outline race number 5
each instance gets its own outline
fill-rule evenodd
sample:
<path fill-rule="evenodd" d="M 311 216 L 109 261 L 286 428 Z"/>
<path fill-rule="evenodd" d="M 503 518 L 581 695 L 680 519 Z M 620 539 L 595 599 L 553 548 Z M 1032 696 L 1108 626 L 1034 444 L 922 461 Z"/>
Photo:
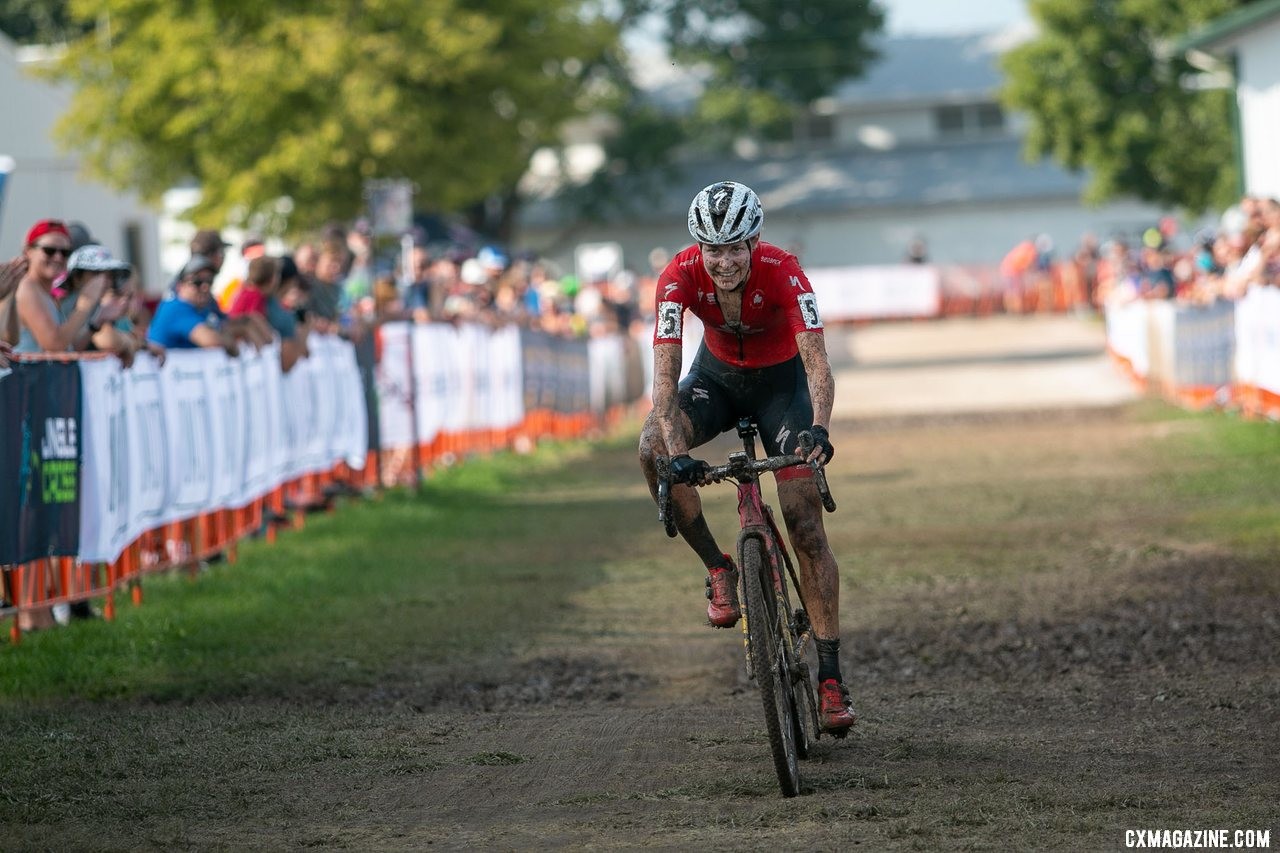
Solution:
<path fill-rule="evenodd" d="M 659 304 L 658 321 L 658 338 L 665 339 L 682 339 L 682 318 L 683 308 L 680 303 L 664 301 Z"/>
<path fill-rule="evenodd" d="M 799 306 L 806 329 L 822 329 L 823 325 L 818 313 L 815 296 L 811 293 L 802 293 L 797 296 Z"/>

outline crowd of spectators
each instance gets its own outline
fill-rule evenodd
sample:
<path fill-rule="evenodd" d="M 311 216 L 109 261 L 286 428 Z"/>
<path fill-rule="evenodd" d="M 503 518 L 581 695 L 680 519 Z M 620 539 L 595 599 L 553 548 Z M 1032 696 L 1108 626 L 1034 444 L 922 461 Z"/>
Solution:
<path fill-rule="evenodd" d="M 1186 305 L 1239 300 L 1251 287 L 1280 285 L 1280 199 L 1247 196 L 1223 214 L 1215 226 L 1185 232 L 1174 217 L 1166 217 L 1136 236 L 1117 235 L 1101 243 L 1093 234 L 1085 234 L 1069 258 L 1055 259 L 1052 240 L 1045 235 L 1027 239 L 1013 248 L 1001 262 L 1001 275 L 1005 282 L 1006 306 L 1035 290 L 1035 283 L 1057 270 L 1060 285 L 1070 292 L 1073 302 L 1101 309 L 1110 301 L 1175 300 Z"/>
<path fill-rule="evenodd" d="M 8 353 L 113 352 L 126 367 L 143 350 L 162 360 L 171 349 L 216 348 L 234 356 L 247 346 L 259 348 L 274 340 L 279 342 L 282 368 L 287 371 L 308 354 L 307 339 L 313 333 L 333 333 L 357 339 L 376 323 L 392 320 L 503 325 L 512 323 L 560 336 L 585 337 L 631 330 L 651 308 L 655 269 L 644 278 L 627 271 L 581 280 L 528 253 L 513 256 L 499 247 L 416 242 L 404 272 L 398 241 L 379 254 L 376 240 L 362 221 L 349 228 L 333 225 L 286 251 L 270 254 L 266 238 L 250 234 L 240 243 L 236 270 L 225 270 L 230 246 L 216 230 L 199 230 L 189 243 L 190 255 L 158 300 L 151 300 L 133 268 L 96 242 L 84 226 L 46 218 L 30 227 L 20 256 L 0 266 L 0 369 L 5 369 Z"/>

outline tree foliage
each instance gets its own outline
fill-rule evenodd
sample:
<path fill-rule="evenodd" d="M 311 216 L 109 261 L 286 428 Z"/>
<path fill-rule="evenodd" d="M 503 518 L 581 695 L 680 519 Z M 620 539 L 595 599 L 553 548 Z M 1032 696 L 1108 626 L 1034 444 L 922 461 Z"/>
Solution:
<path fill-rule="evenodd" d="M 775 0 L 654 0 L 653 8 L 664 16 L 673 58 L 691 67 L 700 66 L 708 70 L 708 81 L 696 114 L 707 131 L 749 131 L 768 138 L 785 133 L 796 110 L 832 92 L 841 81 L 860 76 L 877 54 L 871 41 L 884 25 L 884 11 L 872 0 L 807 0 L 803 3 L 780 3 Z"/>
<path fill-rule="evenodd" d="M 1242 0 L 1029 0 L 1029 11 L 1038 25 L 1039 36 L 1005 55 L 1003 62 L 1007 78 L 1004 99 L 1009 106 L 1029 113 L 1031 124 L 1026 150 L 1033 159 L 1049 156 L 1072 170 L 1087 169 L 1092 177 L 1085 196 L 1094 202 L 1127 195 L 1196 212 L 1231 204 L 1239 189 L 1235 162 L 1230 90 L 1199 90 L 1187 84 L 1196 72 L 1183 56 L 1173 52 L 1172 43 L 1202 23 L 1243 4 Z"/>
<path fill-rule="evenodd" d="M 606 167 L 585 184 L 565 192 L 565 200 L 589 219 L 619 212 L 633 212 L 663 194 L 662 182 L 679 176 L 679 153 L 725 153 L 743 136 L 767 139 L 785 137 L 792 130 L 795 114 L 816 99 L 830 94 L 841 81 L 861 75 L 876 55 L 870 43 L 883 26 L 884 12 L 871 0 L 807 0 L 805 4 L 755 0 L 618 0 L 620 24 L 634 28 L 658 21 L 674 64 L 700 75 L 704 83 L 702 94 L 688 113 L 659 107 L 632 84 L 619 86 L 618 131 L 605 142 Z"/>
<path fill-rule="evenodd" d="M 81 35 L 90 28 L 85 23 L 73 20 L 68 12 L 66 0 L 0 0 L 0 31 L 19 44 L 48 44 L 65 42 Z"/>
<path fill-rule="evenodd" d="M 359 213 L 366 178 L 407 178 L 417 183 L 419 205 L 455 211 L 516 183 L 536 147 L 553 141 L 563 120 L 591 106 L 609 87 L 597 74 L 602 57 L 618 44 L 617 26 L 597 15 L 581 0 L 507 0 L 479 3 L 445 0 L 287 0 L 266 4 L 245 4 L 228 0 L 70 0 L 74 18 L 98 21 L 98 29 L 73 43 L 55 73 L 76 85 L 73 105 L 59 131 L 69 145 L 84 152 L 90 171 L 109 184 L 154 198 L 180 182 L 196 180 L 204 195 L 192 218 L 212 222 L 235 221 L 287 197 L 294 201 L 293 229 Z"/>

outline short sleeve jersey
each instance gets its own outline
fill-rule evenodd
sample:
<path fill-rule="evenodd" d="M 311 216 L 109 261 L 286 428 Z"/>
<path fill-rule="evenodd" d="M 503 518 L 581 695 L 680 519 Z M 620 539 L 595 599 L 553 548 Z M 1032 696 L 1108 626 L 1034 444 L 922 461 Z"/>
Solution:
<path fill-rule="evenodd" d="M 195 348 L 199 346 L 190 339 L 190 335 L 198 325 L 209 322 L 213 317 L 212 312 L 203 312 L 185 301 L 173 297 L 160 303 L 148 329 L 148 339 L 169 349 Z"/>
<path fill-rule="evenodd" d="M 654 344 L 682 343 L 684 310 L 689 310 L 703 322 L 705 343 L 710 353 L 723 362 L 737 367 L 760 368 L 784 362 L 797 354 L 796 335 L 803 332 L 822 332 L 823 328 L 811 286 L 795 256 L 761 240 L 752 255 L 750 273 L 744 286 L 740 321 L 735 327 L 727 323 L 717 300 L 717 290 L 703 264 L 700 246 L 694 245 L 675 256 L 659 278 L 655 294 L 656 312 Z"/>

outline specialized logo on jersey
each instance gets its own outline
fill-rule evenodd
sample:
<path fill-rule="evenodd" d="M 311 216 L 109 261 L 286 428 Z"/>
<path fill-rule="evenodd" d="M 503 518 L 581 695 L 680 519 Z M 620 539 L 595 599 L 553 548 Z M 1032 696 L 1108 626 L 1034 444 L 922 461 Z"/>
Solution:
<path fill-rule="evenodd" d="M 801 282 L 798 276 L 789 276 L 789 282 L 792 287 L 802 288 Z"/>
<path fill-rule="evenodd" d="M 672 292 L 678 288 L 679 284 L 675 282 L 665 284 L 664 291 L 664 296 L 670 296 Z"/>
<path fill-rule="evenodd" d="M 680 303 L 667 301 L 663 301 L 659 303 L 658 314 L 658 332 L 657 337 L 661 339 L 682 339 L 682 307 Z"/>
<path fill-rule="evenodd" d="M 811 293 L 806 292 L 798 295 L 797 299 L 806 329 L 822 329 L 823 325 L 817 310 L 816 297 Z"/>

